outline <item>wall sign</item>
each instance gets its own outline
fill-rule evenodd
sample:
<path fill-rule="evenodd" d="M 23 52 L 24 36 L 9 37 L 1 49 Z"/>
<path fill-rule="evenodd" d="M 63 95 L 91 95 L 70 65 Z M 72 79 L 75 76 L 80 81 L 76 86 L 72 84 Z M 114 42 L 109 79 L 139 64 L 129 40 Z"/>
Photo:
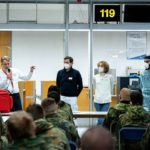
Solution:
<path fill-rule="evenodd" d="M 147 43 L 147 39 L 146 32 L 134 32 L 130 31 L 132 32 L 127 32 L 127 58 L 130 59 L 144 59 L 142 58 L 146 55 Z"/>

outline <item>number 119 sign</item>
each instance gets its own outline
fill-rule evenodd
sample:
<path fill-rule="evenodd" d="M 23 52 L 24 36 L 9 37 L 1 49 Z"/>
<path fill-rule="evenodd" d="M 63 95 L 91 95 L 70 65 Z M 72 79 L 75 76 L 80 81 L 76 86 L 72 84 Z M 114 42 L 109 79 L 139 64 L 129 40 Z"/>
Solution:
<path fill-rule="evenodd" d="M 95 22 L 99 22 L 104 21 L 104 22 L 106 21 L 115 22 L 119 22 L 120 20 L 120 5 L 95 5 L 95 14 L 94 12 L 95 16 Z"/>

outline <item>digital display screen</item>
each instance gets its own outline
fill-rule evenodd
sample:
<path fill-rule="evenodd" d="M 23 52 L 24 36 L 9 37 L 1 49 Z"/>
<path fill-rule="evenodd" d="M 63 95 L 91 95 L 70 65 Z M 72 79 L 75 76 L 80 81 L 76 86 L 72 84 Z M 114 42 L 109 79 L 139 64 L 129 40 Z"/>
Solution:
<path fill-rule="evenodd" d="M 103 22 L 107 21 L 114 22 L 119 22 L 120 20 L 120 5 L 95 5 L 94 9 L 95 11 L 94 21 L 97 22 Z"/>
<path fill-rule="evenodd" d="M 150 22 L 150 5 L 125 5 L 124 14 L 124 22 L 135 22 L 137 23 L 140 22 L 138 23 L 142 22 L 140 23 L 144 22 L 142 23 L 146 22 Z"/>

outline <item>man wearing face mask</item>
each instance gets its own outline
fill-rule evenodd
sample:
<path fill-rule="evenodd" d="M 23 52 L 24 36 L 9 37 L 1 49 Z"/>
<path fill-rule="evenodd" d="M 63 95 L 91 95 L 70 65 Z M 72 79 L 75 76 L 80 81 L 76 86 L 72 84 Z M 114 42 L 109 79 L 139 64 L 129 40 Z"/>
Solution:
<path fill-rule="evenodd" d="M 32 76 L 33 72 L 35 68 L 35 66 L 31 66 L 30 68 L 30 72 L 26 75 L 22 74 L 18 69 L 14 68 L 10 68 L 10 57 L 6 56 L 2 56 L 4 57 L 1 57 L 1 65 L 2 69 L 0 69 L 0 89 L 4 89 L 9 91 L 13 99 L 13 106 L 12 111 L 22 110 L 21 100 L 19 92 L 18 83 L 19 79 L 25 80 L 29 80 Z"/>
<path fill-rule="evenodd" d="M 142 93 L 144 97 L 144 109 L 149 112 L 150 112 L 150 56 L 145 56 L 144 59 L 145 64 L 145 68 L 144 72 L 141 73 L 140 78 L 141 87 Z"/>
<path fill-rule="evenodd" d="M 94 103 L 96 111 L 108 111 L 111 100 L 111 96 L 113 92 L 113 80 L 112 75 L 108 74 L 109 68 L 109 64 L 105 61 L 100 61 L 100 63 L 99 61 L 97 65 L 99 72 L 99 73 L 94 76 L 93 81 L 93 87 L 95 92 L 94 99 Z M 98 121 L 98 125 L 103 123 L 104 119 L 103 118 L 99 118 Z"/>
<path fill-rule="evenodd" d="M 77 102 L 77 98 L 79 95 L 83 87 L 82 78 L 79 71 L 72 68 L 73 62 L 73 58 L 69 56 L 66 56 L 64 59 L 64 69 L 63 69 L 59 71 L 58 70 L 57 76 L 56 83 L 58 87 L 60 90 L 61 96 L 61 100 L 71 105 L 71 107 L 73 111 L 77 111 L 78 109 Z"/>

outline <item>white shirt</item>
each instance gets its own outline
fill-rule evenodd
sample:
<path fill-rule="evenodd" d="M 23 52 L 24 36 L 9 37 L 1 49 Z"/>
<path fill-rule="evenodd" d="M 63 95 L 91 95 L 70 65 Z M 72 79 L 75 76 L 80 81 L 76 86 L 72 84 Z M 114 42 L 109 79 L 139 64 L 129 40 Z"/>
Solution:
<path fill-rule="evenodd" d="M 94 102 L 102 104 L 105 103 L 110 103 L 111 101 L 111 96 L 113 89 L 113 80 L 112 75 L 108 74 L 105 74 L 103 75 L 98 74 L 94 76 L 93 81 L 93 85 L 95 90 L 94 101 Z"/>
<path fill-rule="evenodd" d="M 12 74 L 12 79 L 13 85 L 12 85 L 10 80 L 8 79 L 7 78 L 6 74 L 4 73 L 2 69 L 0 69 L 0 88 L 2 89 L 6 89 L 10 91 L 12 93 L 19 93 L 19 89 L 18 84 L 19 79 L 25 80 L 29 80 L 32 76 L 32 72 L 29 72 L 28 75 L 25 75 L 19 71 L 19 70 L 15 68 L 11 68 Z"/>

